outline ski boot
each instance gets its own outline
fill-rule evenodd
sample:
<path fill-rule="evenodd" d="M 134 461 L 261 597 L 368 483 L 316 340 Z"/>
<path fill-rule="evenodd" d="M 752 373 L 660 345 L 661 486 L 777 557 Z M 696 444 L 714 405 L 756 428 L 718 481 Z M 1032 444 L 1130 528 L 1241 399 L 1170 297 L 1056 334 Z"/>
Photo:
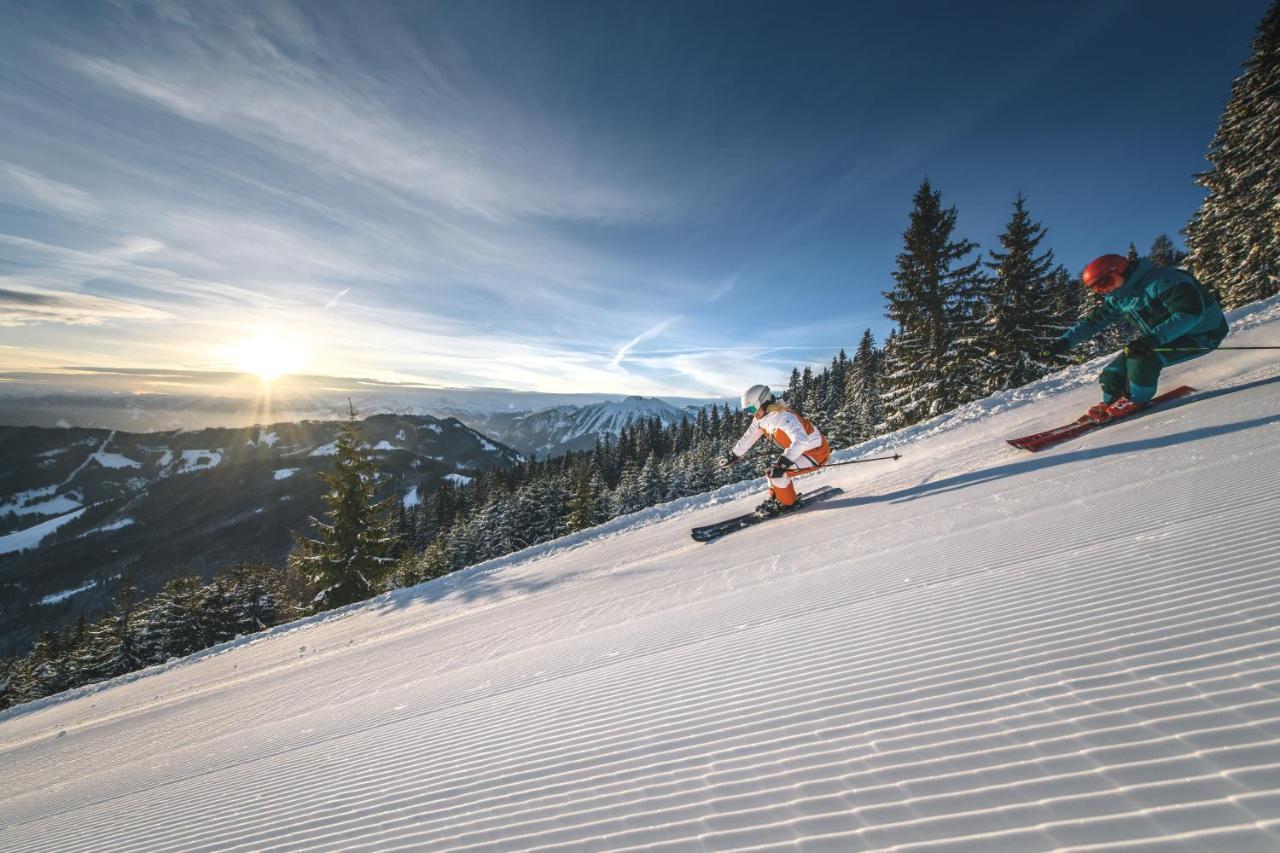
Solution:
<path fill-rule="evenodd" d="M 787 509 L 775 496 L 770 495 L 770 497 L 756 507 L 753 514 L 760 518 L 768 518 L 776 516 L 780 514 Z"/>
<path fill-rule="evenodd" d="M 800 505 L 798 500 L 795 504 L 788 505 L 781 503 L 775 496 L 771 496 L 763 502 L 755 509 L 753 514 L 760 518 L 769 518 L 786 513 L 795 509 Z"/>
<path fill-rule="evenodd" d="M 1101 402 L 1091 407 L 1086 413 L 1083 420 L 1091 421 L 1097 424 L 1105 424 L 1113 418 L 1111 411 L 1112 403 Z"/>
<path fill-rule="evenodd" d="M 1142 410 L 1146 406 L 1134 402 L 1125 397 L 1120 397 L 1106 407 L 1112 419 L 1126 417 Z"/>

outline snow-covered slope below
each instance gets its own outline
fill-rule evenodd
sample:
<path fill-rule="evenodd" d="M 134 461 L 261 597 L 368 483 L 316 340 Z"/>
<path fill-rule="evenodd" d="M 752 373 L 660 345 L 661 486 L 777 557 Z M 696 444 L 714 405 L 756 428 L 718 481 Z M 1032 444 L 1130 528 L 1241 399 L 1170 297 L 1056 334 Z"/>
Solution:
<path fill-rule="evenodd" d="M 0 716 L 0 836 L 6 849 L 677 849 L 779 846 L 825 849 L 1047 850 L 1135 844 L 1142 848 L 1277 849 L 1280 834 L 1280 371 L 1271 352 L 1223 352 L 1170 371 L 1165 380 L 1200 387 L 1199 396 L 1032 457 L 1001 441 L 1077 415 L 1097 394 L 1083 368 L 857 450 L 901 445 L 904 461 L 827 470 L 808 481 L 843 486 L 846 496 L 705 546 L 690 541 L 688 527 L 743 511 L 759 498 L 758 483 L 648 511 L 597 530 L 55 701 L 46 700 Z M 1237 321 L 1231 344 L 1280 342 L 1280 302 Z"/>

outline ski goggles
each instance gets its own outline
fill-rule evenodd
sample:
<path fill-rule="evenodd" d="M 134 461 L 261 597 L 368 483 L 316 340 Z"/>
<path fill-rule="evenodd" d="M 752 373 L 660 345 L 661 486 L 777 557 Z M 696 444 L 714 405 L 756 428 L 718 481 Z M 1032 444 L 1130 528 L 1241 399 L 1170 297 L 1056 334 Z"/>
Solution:
<path fill-rule="evenodd" d="M 754 415 L 759 409 L 759 405 L 754 403 L 744 407 L 743 411 L 749 414 Z"/>

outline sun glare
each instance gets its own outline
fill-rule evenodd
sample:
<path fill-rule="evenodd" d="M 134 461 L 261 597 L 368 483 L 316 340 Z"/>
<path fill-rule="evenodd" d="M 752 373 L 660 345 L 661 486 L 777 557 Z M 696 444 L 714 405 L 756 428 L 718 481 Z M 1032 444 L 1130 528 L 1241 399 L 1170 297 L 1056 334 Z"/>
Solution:
<path fill-rule="evenodd" d="M 255 375 L 266 383 L 288 374 L 299 372 L 305 365 L 305 345 L 295 337 L 273 330 L 263 330 L 253 337 L 241 341 L 235 348 L 236 363 L 243 372 Z"/>

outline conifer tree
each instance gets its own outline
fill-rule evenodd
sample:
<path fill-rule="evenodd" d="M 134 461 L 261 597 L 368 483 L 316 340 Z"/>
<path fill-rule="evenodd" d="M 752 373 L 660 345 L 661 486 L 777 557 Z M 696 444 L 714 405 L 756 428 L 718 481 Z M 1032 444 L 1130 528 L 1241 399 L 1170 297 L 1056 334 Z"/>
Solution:
<path fill-rule="evenodd" d="M 608 518 L 605 501 L 606 488 L 599 472 L 593 464 L 588 463 L 578 467 L 575 480 L 575 491 L 569 503 L 568 527 L 570 531 L 577 531 L 596 526 Z"/>
<path fill-rule="evenodd" d="M 1154 266 L 1161 267 L 1169 267 L 1178 266 L 1185 256 L 1177 250 L 1171 239 L 1165 234 L 1160 234 L 1154 240 L 1149 250 L 1148 257 Z"/>
<path fill-rule="evenodd" d="M 307 577 L 316 591 L 311 607 L 318 612 L 368 598 L 374 593 L 378 577 L 391 562 L 388 552 L 394 540 L 387 521 L 390 500 L 376 501 L 377 474 L 373 458 L 363 449 L 356 423 L 356 411 L 352 408 L 338 435 L 333 471 L 319 475 L 328 488 L 323 499 L 328 509 L 325 522 L 313 517 L 310 522 L 315 534 L 314 539 L 295 534 L 297 546 L 290 559 Z"/>
<path fill-rule="evenodd" d="M 154 598 L 148 611 L 144 653 L 149 662 L 160 663 L 174 657 L 183 657 L 205 647 L 202 625 L 203 594 L 199 580 L 189 575 L 170 579 Z"/>
<path fill-rule="evenodd" d="M 941 413 L 975 397 L 974 368 L 979 354 L 976 349 L 981 257 L 965 264 L 964 259 L 978 247 L 975 242 L 953 239 L 957 210 L 941 206 L 941 195 L 925 179 L 916 192 L 908 229 L 904 233 L 904 250 L 897 256 L 894 289 L 886 292 L 888 317 L 898 326 L 893 346 L 886 349 L 884 401 L 890 428 L 898 428 Z"/>
<path fill-rule="evenodd" d="M 92 680 L 109 679 L 138 669 L 145 665 L 144 638 L 140 630 L 138 615 L 139 592 L 127 575 L 122 578 L 113 595 L 113 612 L 90 629 L 88 642 L 91 662 L 87 673 Z"/>
<path fill-rule="evenodd" d="M 866 329 L 847 371 L 844 396 L 836 422 L 836 447 L 847 447 L 869 439 L 877 435 L 883 417 L 880 389 L 881 354 L 877 351 L 872 330 Z"/>
<path fill-rule="evenodd" d="M 13 686 L 13 676 L 16 666 L 16 660 L 10 657 L 1 657 L 0 662 L 0 711 L 15 704 Z"/>
<path fill-rule="evenodd" d="M 1280 292 L 1280 175 L 1280 58 L 1280 0 L 1275 0 L 1260 22 L 1251 56 L 1244 66 L 1244 72 L 1236 79 L 1208 152 L 1209 170 L 1197 176 L 1197 182 L 1209 192 L 1186 229 L 1189 268 L 1201 282 L 1219 292 L 1226 307 L 1239 306 Z"/>
<path fill-rule="evenodd" d="M 1026 209 L 1024 197 L 1020 192 L 1015 199 L 1013 215 L 999 239 L 1003 251 L 990 250 L 986 316 L 983 325 L 983 357 L 979 366 L 984 392 L 989 393 L 1021 386 L 1044 375 L 1054 365 L 1044 354 L 1051 343 L 1061 334 L 1053 315 L 1051 279 L 1054 263 L 1052 249 L 1036 255 L 1046 232 L 1040 224 L 1032 220 Z"/>

